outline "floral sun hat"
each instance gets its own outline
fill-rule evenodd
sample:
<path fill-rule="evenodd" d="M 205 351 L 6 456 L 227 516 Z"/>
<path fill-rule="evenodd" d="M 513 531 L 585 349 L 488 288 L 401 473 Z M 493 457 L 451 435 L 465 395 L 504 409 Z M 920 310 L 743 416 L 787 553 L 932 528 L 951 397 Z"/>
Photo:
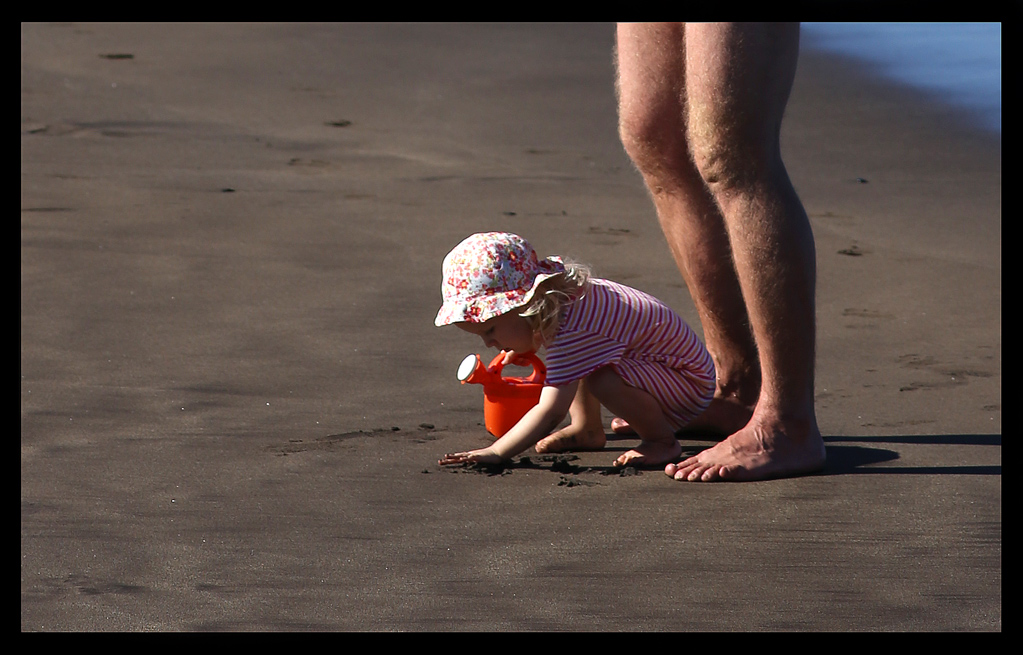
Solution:
<path fill-rule="evenodd" d="M 465 239 L 446 256 L 443 262 L 443 279 L 441 287 L 443 304 L 435 320 L 436 327 L 459 322 L 481 323 L 528 303 L 539 285 L 545 280 L 565 272 L 565 267 L 560 258 L 552 256 L 541 262 L 532 246 L 522 237 L 510 233 L 489 232 L 475 234 Z"/>

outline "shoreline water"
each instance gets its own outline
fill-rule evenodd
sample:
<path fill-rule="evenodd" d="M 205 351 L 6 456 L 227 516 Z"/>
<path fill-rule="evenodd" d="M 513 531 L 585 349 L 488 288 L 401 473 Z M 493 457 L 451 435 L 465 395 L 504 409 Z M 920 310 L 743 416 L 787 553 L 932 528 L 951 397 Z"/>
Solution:
<path fill-rule="evenodd" d="M 803 47 L 853 57 L 880 76 L 909 86 L 929 94 L 940 102 L 962 109 L 983 129 L 1001 134 L 1001 23 L 802 23 Z"/>

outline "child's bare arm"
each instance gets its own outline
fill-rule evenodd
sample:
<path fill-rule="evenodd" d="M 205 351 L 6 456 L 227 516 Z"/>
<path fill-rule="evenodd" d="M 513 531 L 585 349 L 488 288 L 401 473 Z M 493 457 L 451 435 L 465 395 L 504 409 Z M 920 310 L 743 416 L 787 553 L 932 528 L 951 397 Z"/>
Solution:
<path fill-rule="evenodd" d="M 576 393 L 577 382 L 557 387 L 544 387 L 537 405 L 527 412 L 513 428 L 487 448 L 457 453 L 449 453 L 439 461 L 440 465 L 465 462 L 497 463 L 515 456 L 534 445 L 557 427 L 566 415 Z"/>

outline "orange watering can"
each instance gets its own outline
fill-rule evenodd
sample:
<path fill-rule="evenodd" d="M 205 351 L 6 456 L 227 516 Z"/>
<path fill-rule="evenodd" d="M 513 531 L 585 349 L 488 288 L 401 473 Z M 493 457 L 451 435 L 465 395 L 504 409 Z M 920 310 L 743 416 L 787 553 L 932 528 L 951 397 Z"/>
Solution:
<path fill-rule="evenodd" d="M 545 379 L 546 369 L 542 361 L 533 353 L 520 356 L 513 360 L 512 364 L 533 367 L 533 372 L 528 378 L 518 377 L 502 377 L 503 361 L 505 354 L 503 351 L 485 368 L 477 354 L 469 355 L 459 365 L 457 375 L 462 384 L 471 383 L 482 384 L 484 388 L 484 416 L 486 429 L 495 437 L 499 438 L 507 432 L 533 407 L 538 403 Z"/>

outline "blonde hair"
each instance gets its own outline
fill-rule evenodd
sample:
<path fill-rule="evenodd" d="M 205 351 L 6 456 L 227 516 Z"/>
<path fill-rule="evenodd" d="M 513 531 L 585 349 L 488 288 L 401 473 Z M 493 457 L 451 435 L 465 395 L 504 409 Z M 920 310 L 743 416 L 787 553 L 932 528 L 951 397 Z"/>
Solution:
<path fill-rule="evenodd" d="M 591 272 L 590 268 L 584 264 L 567 259 L 563 261 L 566 270 L 540 284 L 530 301 L 519 312 L 519 316 L 525 318 L 534 332 L 540 334 L 545 344 L 552 339 L 559 325 L 562 309 L 585 294 L 589 287 Z"/>

